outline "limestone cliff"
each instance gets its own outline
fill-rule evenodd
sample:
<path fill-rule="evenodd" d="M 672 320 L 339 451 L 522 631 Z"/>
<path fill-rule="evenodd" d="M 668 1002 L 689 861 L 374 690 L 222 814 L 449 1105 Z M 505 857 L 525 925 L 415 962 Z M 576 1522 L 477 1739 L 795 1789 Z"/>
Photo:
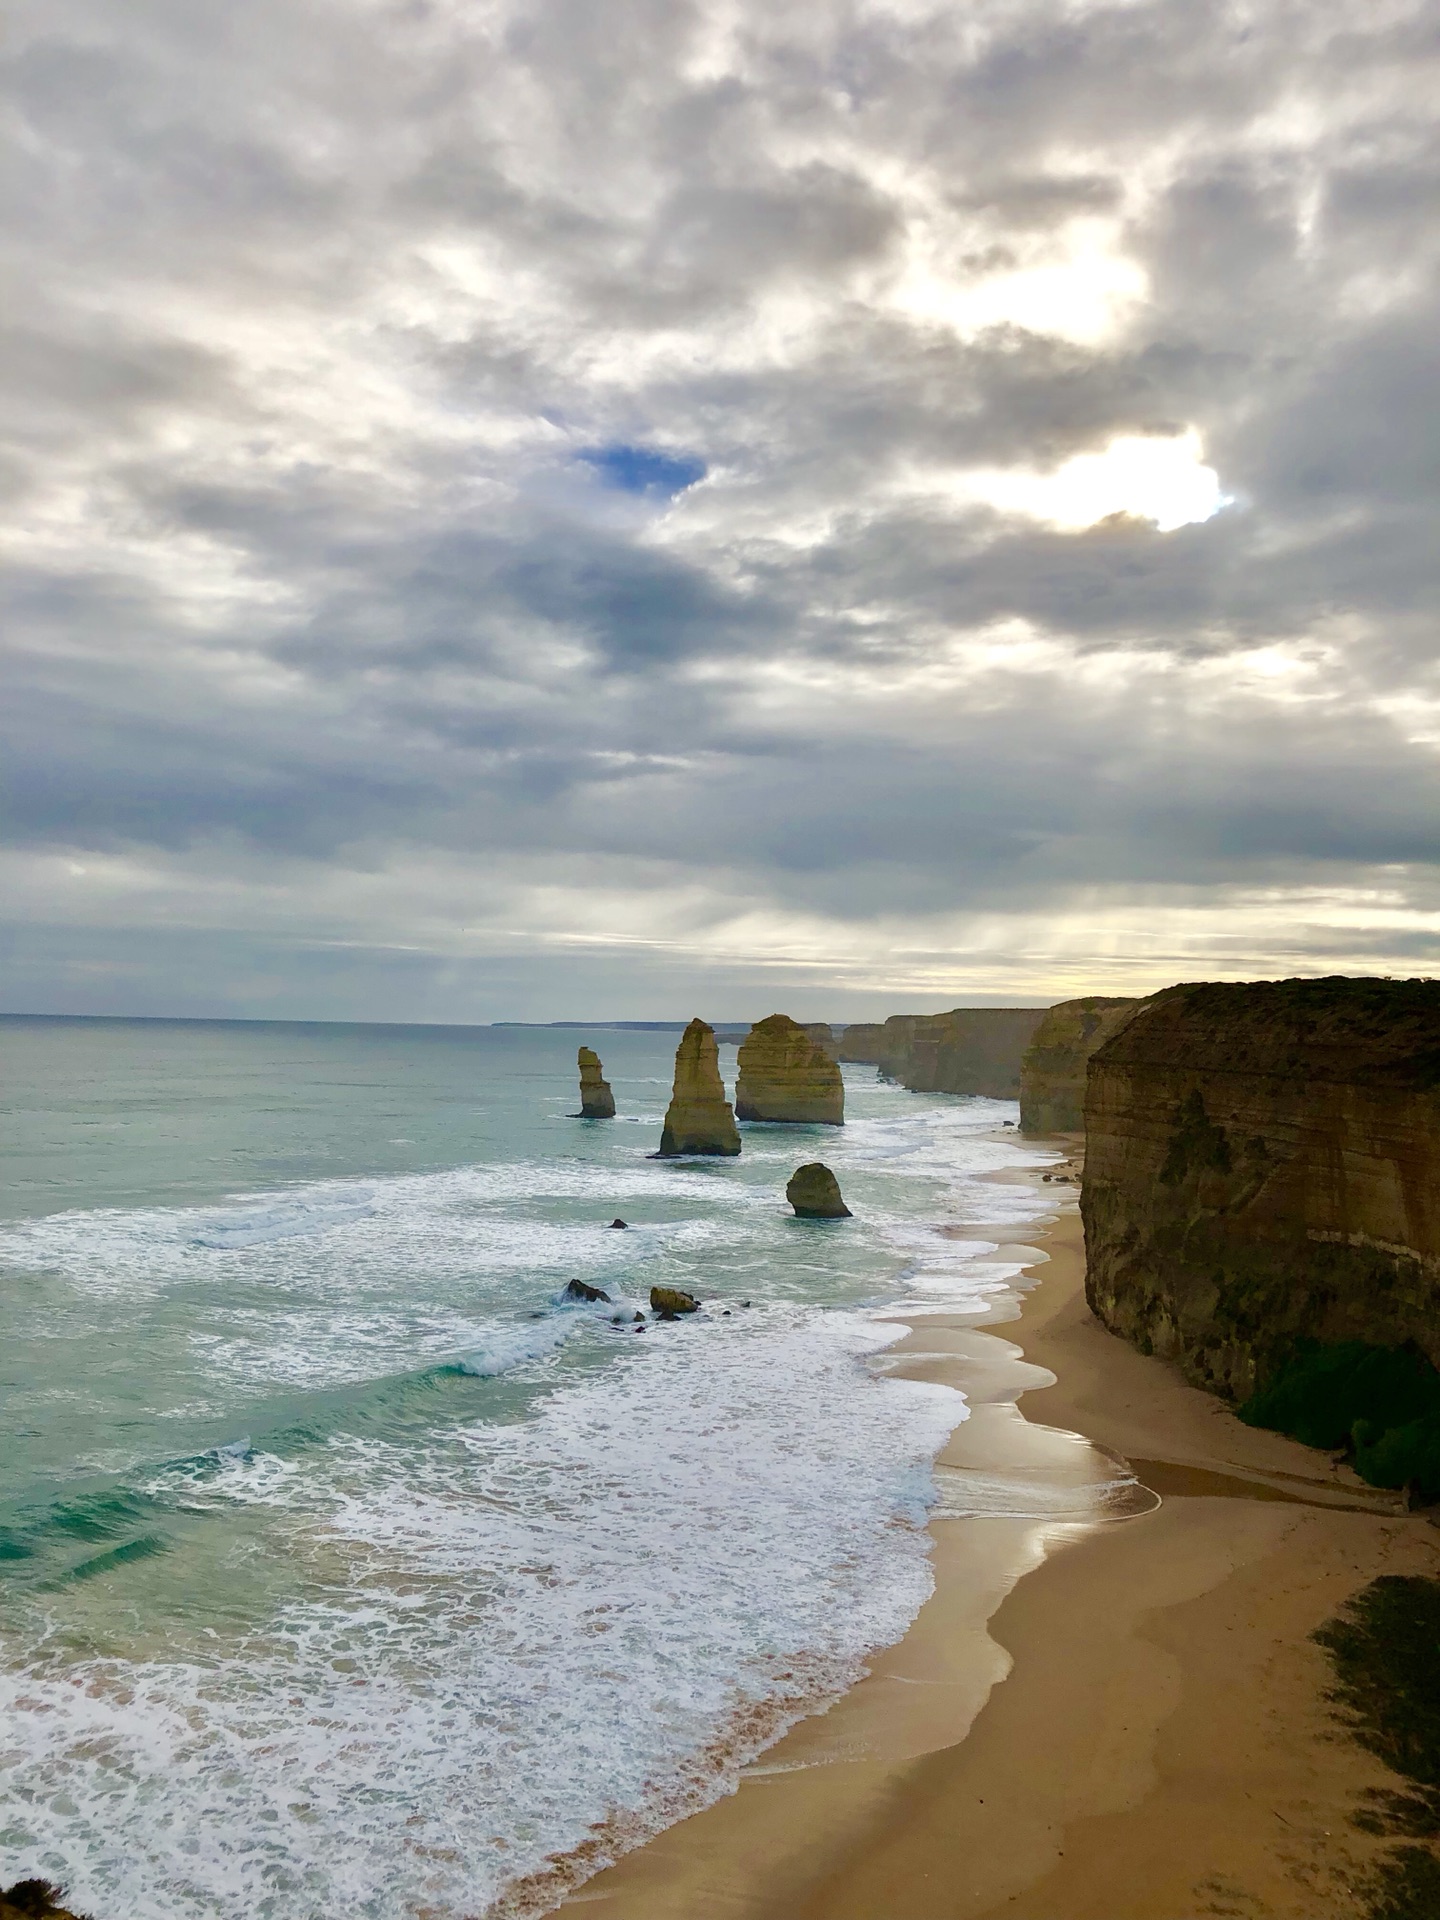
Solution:
<path fill-rule="evenodd" d="M 603 1076 L 602 1064 L 597 1054 L 589 1047 L 581 1046 L 578 1051 L 578 1059 L 581 1105 L 580 1117 L 595 1119 L 614 1119 L 616 1111 L 612 1090 Z"/>
<path fill-rule="evenodd" d="M 732 1107 L 726 1098 L 719 1070 L 717 1045 L 712 1028 L 697 1018 L 689 1023 L 677 1048 L 673 1092 L 665 1119 L 659 1157 L 696 1154 L 736 1156 L 742 1149 Z"/>
<path fill-rule="evenodd" d="M 1021 1059 L 1045 1010 L 1040 1008 L 964 1008 L 937 1015 L 894 1015 L 881 1026 L 860 1024 L 845 1028 L 838 1051 L 842 1060 L 873 1062 L 883 1074 L 911 1089 L 1014 1099 L 1019 1093 Z"/>
<path fill-rule="evenodd" d="M 1091 996 L 1059 1003 L 1047 1010 L 1035 1031 L 1021 1065 L 1019 1097 L 1021 1130 L 1032 1135 L 1082 1131 L 1089 1057 L 1127 1022 L 1141 1002 L 1135 999 Z"/>
<path fill-rule="evenodd" d="M 804 1030 L 814 1043 L 820 1047 L 832 1061 L 838 1059 L 838 1042 L 835 1034 L 829 1023 L 812 1022 L 803 1024 Z"/>
<path fill-rule="evenodd" d="M 911 1040 L 916 1026 L 929 1016 L 895 1015 L 883 1023 L 862 1023 L 849 1025 L 842 1032 L 838 1049 L 839 1060 L 876 1065 L 889 1078 L 898 1078 L 908 1060 Z"/>
<path fill-rule="evenodd" d="M 839 1125 L 843 1123 L 843 1085 L 839 1067 L 825 1047 L 797 1022 L 781 1013 L 756 1022 L 739 1049 L 735 1112 L 737 1120 Z"/>
<path fill-rule="evenodd" d="M 1241 985 L 1185 985 L 1158 994 L 1091 1056 L 1085 1109 L 1086 1161 L 1082 1190 L 1090 1305 L 1104 1323 L 1148 1352 L 1171 1357 L 1193 1381 L 1242 1400 L 1274 1378 L 1306 1341 L 1398 1348 L 1409 1341 L 1432 1362 L 1440 1361 L 1440 982 L 1331 979 Z"/>

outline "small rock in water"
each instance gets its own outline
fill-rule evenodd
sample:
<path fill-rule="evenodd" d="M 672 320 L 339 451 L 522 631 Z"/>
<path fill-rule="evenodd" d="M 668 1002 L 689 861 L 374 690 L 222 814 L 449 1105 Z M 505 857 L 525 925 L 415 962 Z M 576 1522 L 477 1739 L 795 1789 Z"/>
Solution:
<path fill-rule="evenodd" d="M 606 1292 L 577 1279 L 572 1279 L 567 1285 L 564 1295 L 565 1299 L 590 1303 L 600 1303 L 611 1304 L 611 1296 Z"/>
<path fill-rule="evenodd" d="M 651 1290 L 650 1301 L 652 1310 L 663 1320 L 672 1320 L 699 1311 L 700 1303 L 695 1296 L 683 1290 L 655 1285 Z"/>
<path fill-rule="evenodd" d="M 822 1163 L 815 1162 L 799 1167 L 787 1183 L 786 1195 L 798 1217 L 816 1219 L 851 1218 L 851 1210 L 845 1205 L 838 1182 L 832 1171 Z"/>
<path fill-rule="evenodd" d="M 615 1229 L 624 1230 L 628 1229 L 628 1222 L 618 1216 L 609 1223 L 610 1229 Z"/>

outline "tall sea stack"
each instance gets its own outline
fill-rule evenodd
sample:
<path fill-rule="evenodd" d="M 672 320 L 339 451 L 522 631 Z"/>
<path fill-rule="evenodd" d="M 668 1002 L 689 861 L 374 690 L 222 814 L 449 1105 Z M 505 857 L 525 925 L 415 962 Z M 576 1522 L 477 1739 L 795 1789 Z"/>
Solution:
<path fill-rule="evenodd" d="M 602 1064 L 597 1054 L 589 1047 L 581 1046 L 578 1051 L 581 1108 L 580 1117 L 591 1119 L 609 1119 L 615 1117 L 616 1109 L 611 1087 L 603 1076 Z"/>
<path fill-rule="evenodd" d="M 717 1042 L 711 1026 L 696 1018 L 689 1023 L 677 1048 L 673 1094 L 667 1111 L 658 1158 L 686 1155 L 737 1155 L 741 1150 L 741 1141 L 719 1071 Z"/>
<path fill-rule="evenodd" d="M 739 1049 L 735 1113 L 739 1120 L 838 1125 L 843 1124 L 843 1084 L 839 1066 L 822 1043 L 787 1015 L 775 1014 L 755 1024 Z"/>

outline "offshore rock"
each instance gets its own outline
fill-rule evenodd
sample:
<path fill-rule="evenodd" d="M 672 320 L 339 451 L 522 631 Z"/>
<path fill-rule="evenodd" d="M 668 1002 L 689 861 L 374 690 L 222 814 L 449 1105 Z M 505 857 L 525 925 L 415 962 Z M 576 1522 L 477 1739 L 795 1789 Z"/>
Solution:
<path fill-rule="evenodd" d="M 838 1063 L 824 1045 L 805 1028 L 784 1014 L 775 1014 L 755 1024 L 739 1049 L 735 1113 L 737 1120 L 843 1125 L 843 1085 Z"/>
<path fill-rule="evenodd" d="M 1046 1010 L 1041 1008 L 963 1008 L 937 1015 L 896 1015 L 882 1025 L 860 1024 L 845 1028 L 838 1048 L 841 1060 L 874 1062 L 882 1075 L 914 1090 L 1011 1099 L 1019 1094 L 1021 1061 Z"/>
<path fill-rule="evenodd" d="M 1086 1082 L 1090 1056 L 1126 1024 L 1143 1002 L 1132 998 L 1090 996 L 1060 1003 L 1045 1011 L 1021 1064 L 1019 1095 L 1022 1132 L 1041 1135 L 1082 1131 Z"/>
<path fill-rule="evenodd" d="M 837 1179 L 831 1170 L 822 1163 L 815 1162 L 800 1166 L 787 1182 L 786 1196 L 798 1217 L 817 1219 L 850 1218 L 851 1210 L 845 1205 Z"/>
<path fill-rule="evenodd" d="M 652 1310 L 661 1320 L 672 1320 L 699 1311 L 700 1303 L 696 1297 L 683 1290 L 661 1286 L 653 1286 L 650 1293 L 650 1303 Z"/>
<path fill-rule="evenodd" d="M 727 1101 L 719 1070 L 717 1046 L 712 1028 L 696 1018 L 689 1023 L 677 1048 L 673 1093 L 666 1115 L 658 1158 L 685 1155 L 737 1155 L 741 1150 L 741 1142 L 731 1104 Z"/>
<path fill-rule="evenodd" d="M 1170 1358 L 1195 1383 L 1240 1400 L 1269 1384 L 1304 1341 L 1415 1348 L 1440 1363 L 1440 982 L 1333 978 L 1243 985 L 1183 985 L 1153 996 L 1090 1060 L 1085 1112 L 1086 1162 L 1082 1183 L 1089 1304 L 1104 1324 L 1146 1351 Z"/>
<path fill-rule="evenodd" d="M 42 1879 L 29 1879 L 16 1882 L 0 1893 L 0 1920 L 80 1920 L 63 1902 L 66 1896 L 62 1888 Z"/>
<path fill-rule="evenodd" d="M 563 1297 L 568 1300 L 586 1303 L 599 1303 L 612 1304 L 610 1295 L 603 1290 L 573 1278 L 566 1287 Z"/>
<path fill-rule="evenodd" d="M 609 1119 L 615 1117 L 616 1109 L 611 1087 L 603 1077 L 602 1064 L 597 1054 L 588 1046 L 580 1046 L 578 1053 L 581 1105 L 580 1117 L 592 1119 Z"/>

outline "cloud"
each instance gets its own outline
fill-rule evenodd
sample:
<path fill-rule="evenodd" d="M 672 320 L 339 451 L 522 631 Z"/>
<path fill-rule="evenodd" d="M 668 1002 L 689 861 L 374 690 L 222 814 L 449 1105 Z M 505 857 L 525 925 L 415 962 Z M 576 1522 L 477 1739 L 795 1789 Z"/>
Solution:
<path fill-rule="evenodd" d="M 13 160 L 0 430 L 13 1005 L 417 1017 L 766 1011 L 781 976 L 836 1012 L 1195 975 L 1419 967 L 1431 957 L 1439 829 L 1434 527 L 1440 500 L 1440 152 L 1431 112 L 1440 48 L 1424 5 L 1022 0 L 968 9 L 618 0 L 610 6 L 256 0 L 241 16 L 146 0 L 122 21 L 95 0 L 27 0 L 0 55 L 0 121 Z"/>

